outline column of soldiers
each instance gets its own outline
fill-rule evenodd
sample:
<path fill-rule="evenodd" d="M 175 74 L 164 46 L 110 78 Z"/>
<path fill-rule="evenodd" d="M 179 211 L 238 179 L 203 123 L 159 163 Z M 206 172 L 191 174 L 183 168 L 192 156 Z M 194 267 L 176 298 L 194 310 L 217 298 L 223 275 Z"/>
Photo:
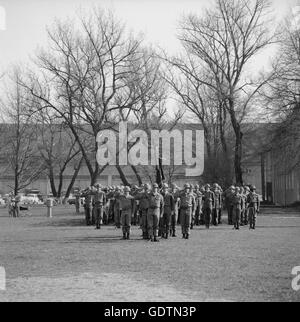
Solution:
<path fill-rule="evenodd" d="M 202 186 L 185 184 L 183 190 L 173 183 L 170 188 L 165 182 L 160 189 L 157 184 L 149 185 L 126 187 L 103 187 L 99 184 L 90 187 L 81 192 L 81 197 L 84 197 L 85 218 L 87 225 L 95 225 L 96 229 L 100 229 L 101 225 L 113 222 L 117 228 L 122 228 L 123 235 L 122 239 L 130 239 L 130 226 L 139 225 L 142 231 L 142 238 L 154 242 L 159 242 L 159 237 L 166 239 L 176 236 L 177 223 L 181 225 L 182 238 L 189 239 L 191 230 L 196 226 L 204 225 L 208 230 L 211 225 L 216 226 L 222 224 L 222 211 L 225 205 L 228 212 L 228 224 L 233 225 L 235 230 L 250 223 L 250 229 L 255 229 L 256 219 L 260 206 L 259 199 L 254 186 L 238 187 L 232 186 L 224 192 L 219 184 Z"/>

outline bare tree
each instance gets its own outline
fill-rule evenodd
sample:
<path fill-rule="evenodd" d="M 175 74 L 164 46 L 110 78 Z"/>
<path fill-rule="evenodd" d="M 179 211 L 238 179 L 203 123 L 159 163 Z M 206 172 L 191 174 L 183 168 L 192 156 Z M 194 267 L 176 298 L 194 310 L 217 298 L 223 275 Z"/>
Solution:
<path fill-rule="evenodd" d="M 65 179 L 64 174 L 65 176 L 66 171 L 74 162 L 80 164 L 81 155 L 80 150 L 73 136 L 70 132 L 69 128 L 62 123 L 60 121 L 49 109 L 43 109 L 33 115 L 34 121 L 36 125 L 36 133 L 39 139 L 39 153 L 44 162 L 49 180 L 53 196 L 58 198 L 62 196 Z M 67 190 L 71 190 L 77 176 L 80 167 L 75 167 L 71 180 L 69 183 Z"/>
<path fill-rule="evenodd" d="M 97 144 L 96 139 L 99 131 L 113 127 L 120 119 L 119 113 L 120 109 L 124 113 L 131 110 L 140 97 L 135 89 L 137 81 L 136 76 L 137 72 L 136 68 L 141 66 L 136 63 L 143 55 L 139 51 L 141 40 L 125 35 L 124 26 L 111 14 L 106 14 L 99 10 L 90 15 L 81 19 L 81 27 L 77 30 L 72 23 L 57 23 L 53 30 L 48 30 L 48 34 L 51 44 L 51 48 L 41 51 L 37 59 L 37 64 L 44 72 L 45 81 L 33 76 L 31 84 L 24 84 L 35 98 L 39 99 L 44 108 L 51 108 L 69 128 L 79 147 L 90 174 L 92 184 L 94 184 L 97 178 L 106 166 L 101 168 L 96 161 Z M 44 90 L 47 83 L 48 89 Z"/>
<path fill-rule="evenodd" d="M 242 143 L 243 133 L 241 127 L 241 123 L 247 113 L 252 101 L 262 87 L 266 84 L 266 80 L 259 79 L 255 81 L 250 77 L 246 77 L 246 69 L 253 58 L 273 42 L 274 38 L 269 32 L 268 27 L 269 2 L 265 0 L 242 1 L 232 0 L 217 0 L 214 8 L 207 11 L 202 18 L 192 14 L 184 18 L 181 24 L 181 31 L 179 37 L 186 51 L 192 59 L 190 61 L 191 68 L 185 64 L 177 64 L 180 69 L 189 75 L 190 79 L 208 87 L 215 92 L 215 96 L 228 113 L 235 136 L 235 147 L 234 164 L 236 183 L 243 184 L 242 172 Z"/>
<path fill-rule="evenodd" d="M 12 173 L 14 180 L 13 186 L 10 186 L 16 194 L 40 177 L 40 175 L 44 172 L 45 168 L 44 164 L 39 157 L 37 148 L 38 140 L 36 135 L 35 126 L 30 115 L 28 113 L 28 108 L 33 102 L 32 97 L 29 96 L 19 84 L 21 70 L 16 68 L 13 73 L 11 80 L 12 85 L 8 90 L 6 99 L 1 102 L 2 109 L 5 123 L 4 128 L 5 136 L 3 136 L 4 146 L 2 153 L 7 165 L 5 172 L 8 173 Z"/>

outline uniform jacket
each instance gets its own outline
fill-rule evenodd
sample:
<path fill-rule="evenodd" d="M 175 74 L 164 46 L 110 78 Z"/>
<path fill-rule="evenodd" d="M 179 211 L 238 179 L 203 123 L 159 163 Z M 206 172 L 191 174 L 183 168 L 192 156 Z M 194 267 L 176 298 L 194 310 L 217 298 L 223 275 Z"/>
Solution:
<path fill-rule="evenodd" d="M 203 198 L 204 202 L 204 208 L 209 208 L 213 209 L 214 208 L 215 200 L 215 196 L 214 192 L 213 192 L 209 190 L 210 191 L 205 191 L 204 194 Z"/>

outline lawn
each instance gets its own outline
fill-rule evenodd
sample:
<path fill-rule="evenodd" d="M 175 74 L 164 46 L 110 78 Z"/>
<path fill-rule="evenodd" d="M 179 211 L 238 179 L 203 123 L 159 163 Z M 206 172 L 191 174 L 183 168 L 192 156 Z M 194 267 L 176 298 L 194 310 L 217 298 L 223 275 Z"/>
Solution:
<path fill-rule="evenodd" d="M 47 218 L 45 206 L 31 209 L 29 214 L 20 218 L 8 218 L 6 209 L 0 209 L 0 265 L 6 269 L 6 291 L 0 291 L 0 301 L 170 301 L 174 302 L 195 301 L 300 301 L 300 292 L 293 291 L 291 284 L 293 277 L 291 273 L 293 267 L 300 266 L 300 213 L 285 211 L 267 211 L 259 217 L 256 231 L 250 231 L 245 227 L 236 232 L 228 224 L 212 228 L 208 231 L 201 227 L 196 227 L 192 232 L 190 240 L 183 240 L 178 232 L 178 237 L 156 243 L 147 242 L 141 239 L 141 231 L 135 226 L 132 231 L 132 239 L 128 241 L 121 240 L 121 231 L 107 225 L 99 230 L 84 225 L 84 214 L 76 215 L 72 206 L 59 206 L 54 208 L 53 218 Z"/>

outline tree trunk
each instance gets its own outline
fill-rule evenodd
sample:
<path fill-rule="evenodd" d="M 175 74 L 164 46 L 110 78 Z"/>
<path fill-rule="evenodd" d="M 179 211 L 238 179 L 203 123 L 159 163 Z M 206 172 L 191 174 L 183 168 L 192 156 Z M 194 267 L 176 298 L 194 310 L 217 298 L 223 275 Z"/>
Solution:
<path fill-rule="evenodd" d="M 55 185 L 55 181 L 53 171 L 53 169 L 50 169 L 49 174 L 49 179 L 50 183 L 51 191 L 54 197 L 57 197 L 57 193 Z"/>
<path fill-rule="evenodd" d="M 121 165 L 116 165 L 116 167 L 120 175 L 120 177 L 122 181 L 122 183 L 126 186 L 130 186 L 130 184 L 127 179 L 121 167 L 119 166 Z"/>
<path fill-rule="evenodd" d="M 70 183 L 68 187 L 66 192 L 65 199 L 68 198 L 74 185 L 76 179 L 80 170 L 84 157 L 83 156 L 80 160 L 80 161 L 74 172 Z"/>
<path fill-rule="evenodd" d="M 235 170 L 236 184 L 239 185 L 243 185 L 243 181 L 242 162 L 242 138 L 243 134 L 242 133 L 239 129 L 237 133 L 236 131 L 235 151 L 235 159 L 234 166 Z"/>
<path fill-rule="evenodd" d="M 139 186 L 143 185 L 142 184 L 142 180 L 138 172 L 138 171 L 135 166 L 131 165 L 131 167 L 136 176 L 136 177 L 138 181 Z"/>
<path fill-rule="evenodd" d="M 237 185 L 243 185 L 243 181 L 242 160 L 242 143 L 243 133 L 241 132 L 241 128 L 236 116 L 234 105 L 234 101 L 231 97 L 229 100 L 229 107 L 228 105 L 232 126 L 233 127 L 235 134 L 235 149 L 234 162 L 234 166 L 236 182 Z"/>

